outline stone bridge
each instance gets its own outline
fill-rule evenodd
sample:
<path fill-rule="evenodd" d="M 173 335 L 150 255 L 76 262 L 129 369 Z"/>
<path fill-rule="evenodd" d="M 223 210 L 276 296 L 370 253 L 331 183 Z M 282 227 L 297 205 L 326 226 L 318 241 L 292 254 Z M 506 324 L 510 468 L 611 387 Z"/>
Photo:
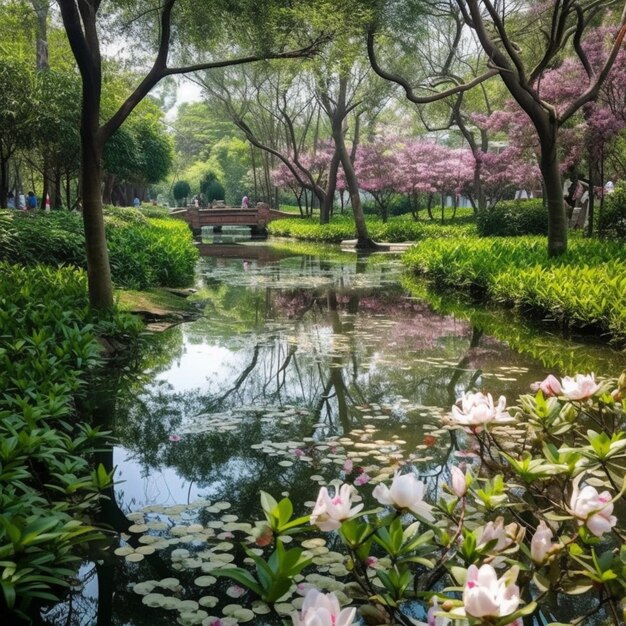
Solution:
<path fill-rule="evenodd" d="M 186 221 L 194 233 L 199 235 L 203 226 L 218 228 L 229 225 L 244 226 L 250 226 L 252 234 L 266 234 L 267 224 L 271 221 L 277 219 L 298 217 L 296 215 L 272 209 L 265 203 L 259 203 L 254 207 L 247 208 L 231 207 L 219 203 L 209 208 L 189 207 L 177 209 L 170 212 L 170 216 Z"/>

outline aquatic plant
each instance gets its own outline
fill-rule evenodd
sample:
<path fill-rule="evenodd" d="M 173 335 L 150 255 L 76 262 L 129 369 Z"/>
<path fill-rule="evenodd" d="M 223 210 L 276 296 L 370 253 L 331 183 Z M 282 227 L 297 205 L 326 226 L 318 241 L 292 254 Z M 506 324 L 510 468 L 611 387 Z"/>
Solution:
<path fill-rule="evenodd" d="M 319 591 L 333 592 L 338 603 L 330 614 L 352 620 L 355 607 L 364 619 L 380 624 L 415 624 L 415 614 L 428 609 L 429 624 L 468 624 L 472 626 L 520 626 L 525 618 L 555 624 L 567 621 L 583 624 L 594 616 L 619 625 L 626 592 L 625 520 L 617 513 L 626 500 L 626 372 L 618 380 L 579 375 L 535 383 L 536 391 L 508 404 L 506 419 L 495 420 L 506 413 L 503 399 L 497 407 L 486 395 L 460 404 L 441 417 L 441 429 L 433 432 L 442 444 L 446 437 L 460 446 L 465 468 L 443 461 L 436 467 L 449 483 L 438 489 L 426 475 L 419 481 L 411 460 L 401 462 L 388 487 L 390 467 L 381 467 L 378 473 L 369 465 L 375 487 L 359 487 L 353 475 L 357 468 L 340 451 L 350 440 L 344 436 L 333 443 L 329 459 L 342 469 L 330 488 L 323 484 L 308 516 L 294 519 L 289 496 L 279 502 L 263 493 L 262 503 L 265 519 L 255 524 L 243 523 L 228 515 L 203 525 L 175 527 L 170 534 L 195 542 L 216 532 L 209 549 L 185 551 L 186 567 L 199 567 L 217 577 L 231 577 L 269 604 L 226 605 L 223 616 L 243 623 L 272 608 L 282 616 L 293 614 L 294 624 L 307 623 Z M 311 441 L 254 444 L 273 455 L 281 453 L 290 465 L 314 462 L 308 446 L 328 448 L 329 443 Z M 223 536 L 243 532 L 245 561 L 241 563 L 220 551 L 235 549 Z M 485 409 L 495 419 L 480 421 L 480 428 L 456 420 L 455 415 Z M 182 618 L 182 623 L 214 623 L 200 608 Z M 164 594 L 143 601 L 168 608 L 176 599 Z M 194 507 L 219 514 L 225 503 L 198 502 Z M 583 603 L 562 603 L 556 613 L 554 599 L 582 595 Z M 360 431 L 355 431 L 359 451 L 370 445 Z M 153 507 L 149 510 L 158 516 L 183 509 Z M 286 550 L 282 543 L 300 540 L 301 548 Z M 303 577 L 308 558 L 317 570 Z M 145 594 L 145 582 L 135 585 L 136 593 Z M 294 592 L 311 598 L 290 600 Z M 372 447 L 377 449 L 385 444 L 379 439 Z M 322 537 L 310 536 L 321 529 Z"/>

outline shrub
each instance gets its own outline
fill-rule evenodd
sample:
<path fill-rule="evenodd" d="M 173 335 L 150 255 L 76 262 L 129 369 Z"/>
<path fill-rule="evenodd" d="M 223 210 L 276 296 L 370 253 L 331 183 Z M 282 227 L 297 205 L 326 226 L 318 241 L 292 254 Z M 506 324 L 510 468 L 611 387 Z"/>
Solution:
<path fill-rule="evenodd" d="M 390 218 L 385 225 L 379 217 L 368 217 L 367 224 L 371 237 L 377 241 L 390 242 L 418 241 L 428 237 L 462 237 L 473 234 L 475 230 L 473 224 L 455 222 L 443 226 L 434 221 L 414 221 L 410 215 L 405 215 L 397 217 Z M 314 218 L 277 220 L 270 223 L 268 229 L 271 235 L 327 243 L 338 243 L 346 239 L 354 239 L 356 235 L 353 218 L 349 216 L 335 216 L 330 224 L 322 225 Z"/>
<path fill-rule="evenodd" d="M 622 184 L 617 186 L 614 192 L 606 196 L 606 200 L 602 217 L 599 224 L 601 232 L 607 235 L 622 239 L 626 239 L 626 185 Z"/>
<path fill-rule="evenodd" d="M 105 223 L 113 281 L 120 287 L 142 289 L 157 286 L 179 287 L 192 283 L 198 252 L 193 243 L 188 227 L 181 221 L 165 217 L 151 218 L 138 209 L 107 207 L 105 211 Z M 82 217 L 78 214 L 69 212 L 53 212 L 32 214 L 17 214 L 12 217 L 9 237 L 10 245 L 0 247 L 0 260 L 24 264 L 42 263 L 55 266 L 68 265 L 86 268 Z"/>
<path fill-rule="evenodd" d="M 178 180 L 174 185 L 172 191 L 174 197 L 178 205 L 180 205 L 181 201 L 188 198 L 191 192 L 191 188 L 188 182 L 184 180 Z"/>
<path fill-rule="evenodd" d="M 425 275 L 430 282 L 439 287 L 468 291 L 476 296 L 508 306 L 516 306 L 525 312 L 553 319 L 576 328 L 590 327 L 626 339 L 626 252 L 620 244 L 572 237 L 567 254 L 553 259 L 548 258 L 545 239 L 536 237 L 474 239 L 468 238 L 461 243 L 452 239 L 430 240 L 409 250 L 402 259 L 414 272 Z"/>
<path fill-rule="evenodd" d="M 77 564 L 76 547 L 98 536 L 84 518 L 97 501 L 100 490 L 110 485 L 110 477 L 103 467 L 92 470 L 90 458 L 103 441 L 103 433 L 87 424 L 74 422 L 74 398 L 83 388 L 88 372 L 100 364 L 100 347 L 95 335 L 101 330 L 139 330 L 128 315 L 115 312 L 105 321 L 94 317 L 88 306 L 86 276 L 82 271 L 69 268 L 55 269 L 41 265 L 29 269 L 0 262 L 0 389 L 0 526 L 0 613 L 6 616 L 8 611 L 25 612 L 33 601 L 55 598 L 55 594 L 73 572 L 68 568 Z"/>
<path fill-rule="evenodd" d="M 496 206 L 483 211 L 479 215 L 477 219 L 477 230 L 481 236 L 510 236 L 533 235 L 546 235 L 548 231 L 548 212 L 541 199 L 530 199 L 528 200 L 512 200 L 499 202 Z"/>

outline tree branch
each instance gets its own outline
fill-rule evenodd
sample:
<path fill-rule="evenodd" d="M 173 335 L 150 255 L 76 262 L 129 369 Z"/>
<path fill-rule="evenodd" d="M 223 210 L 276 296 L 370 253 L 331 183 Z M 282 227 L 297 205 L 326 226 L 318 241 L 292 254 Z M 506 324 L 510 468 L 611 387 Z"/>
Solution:
<path fill-rule="evenodd" d="M 461 84 L 430 96 L 417 96 L 409 82 L 401 76 L 391 73 L 383 69 L 379 64 L 376 57 L 374 47 L 374 33 L 371 29 L 368 31 L 367 44 L 368 56 L 374 72 L 382 78 L 386 80 L 397 84 L 403 88 L 408 100 L 416 104 L 427 104 L 441 100 L 453 95 L 469 90 L 499 73 L 499 69 L 491 69 L 479 76 L 466 83 Z"/>
<path fill-rule="evenodd" d="M 569 119 L 576 111 L 591 100 L 595 99 L 602 85 L 609 73 L 611 69 L 626 35 L 626 7 L 625 7 L 619 29 L 612 46 L 611 51 L 605 62 L 601 70 L 597 75 L 595 82 L 588 87 L 580 96 L 565 109 L 562 114 L 558 116 L 558 122 L 559 126 Z"/>

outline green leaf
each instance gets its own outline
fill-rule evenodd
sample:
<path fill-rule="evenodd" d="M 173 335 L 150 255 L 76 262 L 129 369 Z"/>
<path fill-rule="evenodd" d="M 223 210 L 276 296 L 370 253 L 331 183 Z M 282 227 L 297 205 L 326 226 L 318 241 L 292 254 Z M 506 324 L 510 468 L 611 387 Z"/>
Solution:
<path fill-rule="evenodd" d="M 225 569 L 218 569 L 212 570 L 211 575 L 220 576 L 230 578 L 238 582 L 251 590 L 260 597 L 263 595 L 263 590 L 256 579 L 247 571 L 239 568 L 229 568 Z"/>

